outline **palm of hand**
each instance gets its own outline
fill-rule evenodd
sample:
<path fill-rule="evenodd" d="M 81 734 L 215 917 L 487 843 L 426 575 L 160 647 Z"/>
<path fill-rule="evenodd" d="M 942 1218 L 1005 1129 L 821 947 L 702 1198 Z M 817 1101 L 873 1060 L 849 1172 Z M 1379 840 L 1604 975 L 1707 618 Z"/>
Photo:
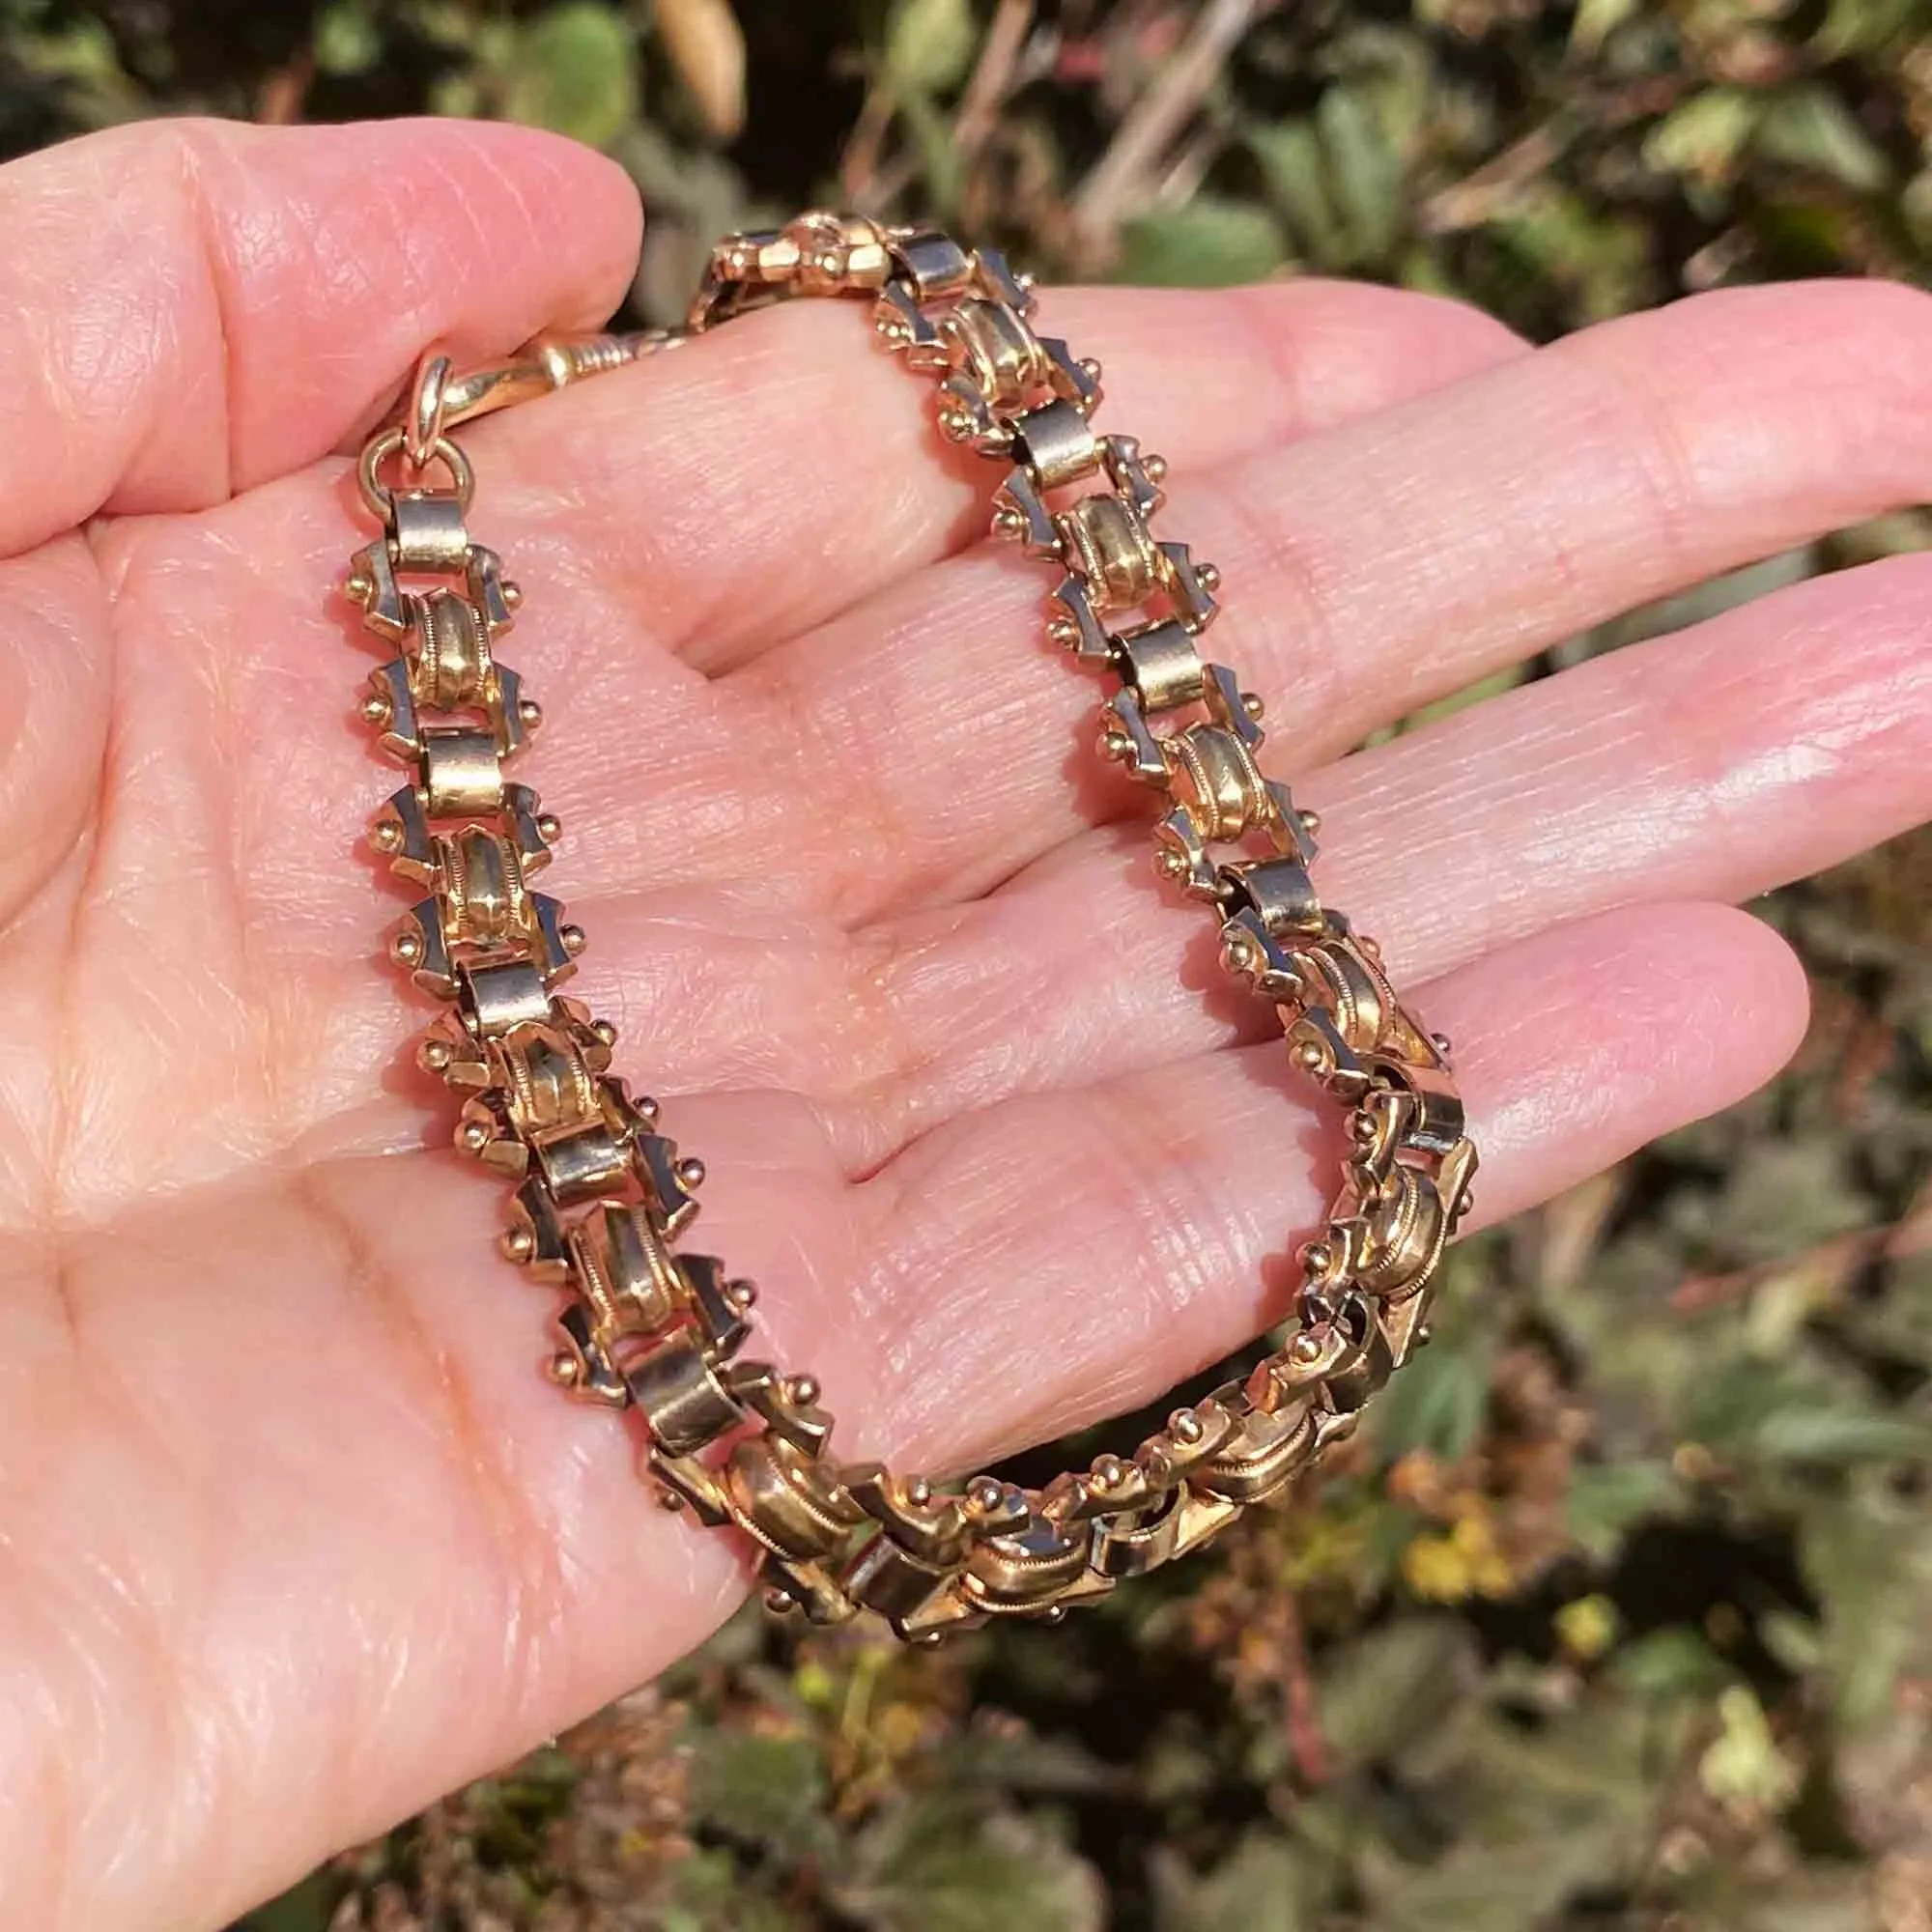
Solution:
<path fill-rule="evenodd" d="M 619 295 L 635 236 L 627 188 L 594 157 L 506 129 L 393 128 L 355 136 L 136 131 L 14 169 L 24 312 L 0 353 L 19 372 L 35 474 L 0 499 L 11 692 L 0 1193 L 12 1236 L 0 1356 L 0 1813 L 28 1854 L 0 1878 L 0 1918 L 47 1927 L 206 1922 L 659 1667 L 703 1634 L 743 1587 L 732 1552 L 646 1508 L 622 1431 L 562 1403 L 535 1373 L 548 1306 L 490 1253 L 491 1195 L 443 1150 L 447 1106 L 398 1062 L 425 1014 L 376 958 L 389 896 L 354 840 L 386 781 L 350 719 L 359 662 L 336 583 L 363 526 L 338 446 L 430 338 L 495 353 L 545 325 L 587 326 Z M 1323 1131 L 1267 1045 L 1272 1017 L 1220 991 L 1202 922 L 1152 886 L 1140 801 L 1085 757 L 1094 692 L 1037 641 L 1038 580 L 974 537 L 984 478 L 943 464 L 920 399 L 849 312 L 810 309 L 750 320 L 691 350 L 465 433 L 484 481 L 472 522 L 529 595 L 506 652 L 554 721 L 523 772 L 566 821 L 553 889 L 592 935 L 579 990 L 620 1024 L 619 1061 L 712 1167 L 703 1244 L 760 1281 L 773 1351 L 822 1376 L 849 1446 L 952 1467 L 1148 1397 L 1271 1320 L 1279 1257 L 1321 1209 Z M 1417 298 L 1309 285 L 1240 297 L 1052 296 L 1052 326 L 1108 359 L 1109 418 L 1171 459 L 1171 526 L 1228 575 L 1217 650 L 1272 698 L 1268 762 L 1329 820 L 1324 895 L 1354 913 L 1459 1051 L 1485 1155 L 1484 1217 L 1510 1212 L 1766 1077 L 1803 1026 L 1803 986 L 1778 941 L 1719 907 L 1909 824 L 1924 810 L 1932 705 L 1914 657 L 1924 589 L 1909 561 L 1810 584 L 1344 759 L 1364 732 L 1628 606 L 1923 492 L 1912 430 L 1931 410 L 1922 300 L 1889 289 L 1759 291 L 1613 326 L 1534 357 L 1479 317 Z M 63 211 L 76 184 L 116 193 L 109 228 Z"/>

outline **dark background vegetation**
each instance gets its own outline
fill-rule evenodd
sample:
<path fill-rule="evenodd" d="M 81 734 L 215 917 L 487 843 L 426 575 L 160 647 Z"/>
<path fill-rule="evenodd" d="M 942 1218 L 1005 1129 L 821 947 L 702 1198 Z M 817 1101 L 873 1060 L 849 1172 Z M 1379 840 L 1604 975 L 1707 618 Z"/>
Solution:
<path fill-rule="evenodd" d="M 1391 1387 L 1370 1441 L 1284 1513 L 1057 1632 L 1015 1630 L 908 1657 L 861 1633 L 800 1640 L 744 1618 L 667 1681 L 325 1871 L 246 1923 L 253 1932 L 491 1928 L 907 1932 L 1358 1928 L 1371 1932 L 1739 1928 L 1739 1932 L 1926 1932 L 1932 1925 L 1932 1197 L 1927 1196 L 1930 841 L 1915 838 L 1765 905 L 1805 954 L 1817 1016 L 1802 1064 L 1768 1094 L 1457 1253 L 1435 1345 Z M 1021 0 L 566 0 L 556 6 L 0 1 L 0 144 L 14 152 L 105 121 L 191 108 L 278 121 L 436 111 L 532 119 L 606 148 L 632 167 L 654 205 L 639 309 L 674 316 L 714 232 L 814 200 L 944 215 L 1050 272 L 1208 283 L 1314 268 L 1459 293 L 1540 338 L 1722 281 L 1826 272 L 1922 276 L 1932 240 L 1932 7 L 1923 0 L 1331 0 L 1037 5 Z M 1920 520 L 1902 516 L 1775 561 L 1550 653 L 1533 675 L 1799 576 L 1922 541 Z"/>

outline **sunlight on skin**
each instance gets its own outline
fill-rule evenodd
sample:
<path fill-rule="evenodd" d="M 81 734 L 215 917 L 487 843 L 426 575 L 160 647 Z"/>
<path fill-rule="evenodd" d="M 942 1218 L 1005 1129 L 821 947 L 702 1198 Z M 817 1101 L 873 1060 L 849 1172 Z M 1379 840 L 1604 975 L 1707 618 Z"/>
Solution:
<path fill-rule="evenodd" d="M 376 957 L 399 900 L 355 843 L 388 778 L 350 718 L 367 658 L 334 588 L 363 527 L 341 456 L 431 340 L 469 357 L 602 317 L 627 285 L 638 228 L 629 184 L 599 157 L 526 130 L 444 124 L 268 132 L 176 123 L 102 136 L 9 167 L 0 211 L 18 295 L 0 329 L 24 471 L 0 490 L 4 974 L 0 1050 L 0 1921 L 63 1932 L 210 1925 L 658 1669 L 714 1628 L 744 1589 L 738 1555 L 648 1506 L 623 1429 L 562 1402 L 537 1374 L 550 1302 L 492 1256 L 497 1199 L 443 1148 L 445 1104 L 396 1062 L 425 1014 Z M 555 883 L 593 939 L 578 989 L 624 1028 L 619 1060 L 711 1167 L 703 1239 L 759 1281 L 771 1350 L 822 1377 L 848 1446 L 955 1467 L 1150 1397 L 1276 1316 L 1281 1263 L 1320 1210 L 1328 1135 L 1145 865 L 1143 796 L 1081 762 L 1098 693 L 1039 642 L 1037 579 L 976 539 L 975 493 L 859 316 L 827 308 L 768 316 L 465 435 L 485 480 L 473 522 L 529 593 L 508 651 L 554 720 L 527 771 L 566 825 Z M 1645 599 L 1928 492 L 1932 303 L 1886 287 L 1747 291 L 1606 326 L 1536 355 L 1481 317 L 1425 298 L 1311 283 L 1223 295 L 1051 293 L 1053 324 L 1108 364 L 1108 415 L 1174 464 L 1172 524 L 1227 572 L 1225 652 L 1270 699 L 1270 764 L 1325 814 L 1323 888 L 1378 936 L 1429 1019 L 1454 1035 L 1483 1154 L 1480 1216 L 1513 1213 L 1769 1077 L 1803 1032 L 1803 977 L 1775 934 L 1722 906 L 1916 823 L 1932 800 L 1925 567 L 1913 559 L 1806 584 L 1348 757 L 1366 728 Z M 838 488 L 781 487 L 794 450 Z"/>

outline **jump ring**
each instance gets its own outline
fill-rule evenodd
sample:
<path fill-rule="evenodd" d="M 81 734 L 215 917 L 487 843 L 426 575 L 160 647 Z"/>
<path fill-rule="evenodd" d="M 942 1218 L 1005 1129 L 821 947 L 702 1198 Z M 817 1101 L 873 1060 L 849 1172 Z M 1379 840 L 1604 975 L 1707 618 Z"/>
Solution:
<path fill-rule="evenodd" d="M 393 509 L 394 492 L 379 479 L 381 467 L 389 457 L 405 450 L 407 438 L 403 427 L 393 426 L 371 438 L 364 445 L 358 465 L 357 479 L 363 500 L 373 514 L 387 524 Z M 440 460 L 449 471 L 460 508 L 467 514 L 474 496 L 474 471 L 461 448 L 447 437 L 438 436 L 428 448 L 423 465 L 412 466 L 419 469 Z"/>

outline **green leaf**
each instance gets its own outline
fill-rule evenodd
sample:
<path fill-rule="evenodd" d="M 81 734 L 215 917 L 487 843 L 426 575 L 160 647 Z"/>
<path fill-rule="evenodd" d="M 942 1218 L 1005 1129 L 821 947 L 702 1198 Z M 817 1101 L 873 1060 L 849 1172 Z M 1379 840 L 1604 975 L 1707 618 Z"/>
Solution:
<path fill-rule="evenodd" d="M 1778 1747 L 1761 1704 L 1749 1687 L 1734 1683 L 1720 1693 L 1718 1704 L 1722 1729 L 1698 1758 L 1698 1779 L 1704 1790 L 1722 1804 L 1745 1805 L 1762 1811 L 1780 1810 L 1793 1797 L 1797 1782 L 1793 1766 Z"/>
<path fill-rule="evenodd" d="M 1371 1892 L 1376 1932 L 1542 1932 L 1570 1890 L 1569 1859 L 1554 1856 L 1543 1842 L 1461 1849 L 1434 1866 L 1398 1880 L 1388 1873 Z"/>
<path fill-rule="evenodd" d="M 1433 1791 L 1439 1823 L 1454 1830 L 1454 1843 L 1425 1864 L 1408 1863 L 1369 1838 L 1360 1870 L 1374 1932 L 1545 1932 L 1555 1910 L 1580 1889 L 1611 1887 L 1634 1874 L 1643 1854 L 1655 1797 L 1645 1758 L 1653 1727 L 1630 1705 L 1600 1696 L 1552 1722 L 1531 1729 L 1493 1713 L 1470 1728 L 1464 1747 L 1445 1757 Z"/>
<path fill-rule="evenodd" d="M 1579 1463 L 1573 1468 L 1564 1502 L 1569 1533 L 1580 1548 L 1602 1562 L 1611 1559 L 1629 1530 L 1644 1519 L 1669 1512 L 1680 1496 L 1679 1485 L 1668 1465 L 1660 1462 L 1638 1461 L 1610 1463 Z"/>
<path fill-rule="evenodd" d="M 1236 1926 L 1243 1932 L 1318 1932 L 1321 1900 L 1308 1851 L 1293 1840 L 1266 1832 L 1251 1831 L 1242 1837 L 1235 1853 L 1204 1878 L 1181 1872 L 1172 1858 L 1156 1868 L 1160 1900 L 1155 1918 L 1156 1932 L 1226 1932 Z"/>
<path fill-rule="evenodd" d="M 818 1749 L 808 1737 L 764 1735 L 724 1728 L 694 1730 L 687 1790 L 693 1818 L 740 1841 L 750 1841 L 790 1856 L 812 1847 L 822 1837 L 827 1798 L 825 1770 Z"/>
<path fill-rule="evenodd" d="M 1680 101 L 1651 131 L 1643 146 L 1644 157 L 1658 169 L 1715 185 L 1726 180 L 1757 123 L 1759 110 L 1756 98 L 1741 89 L 1717 86 Z"/>
<path fill-rule="evenodd" d="M 1408 1616 L 1375 1632 L 1345 1651 L 1328 1671 L 1321 1688 L 1321 1729 L 1335 1760 L 1342 1764 L 1362 1764 L 1398 1751 L 1405 1740 L 1436 1726 L 1463 1696 L 1475 1666 L 1472 1639 L 1463 1626 L 1447 1617 Z"/>
<path fill-rule="evenodd" d="M 256 1909 L 232 1928 L 232 1932 L 326 1932 L 330 1917 L 327 1884 L 316 1874 L 274 1900 Z"/>
<path fill-rule="evenodd" d="M 1256 205 L 1203 194 L 1181 208 L 1156 210 L 1128 223 L 1123 233 L 1120 273 L 1122 280 L 1158 285 L 1225 286 L 1262 279 L 1281 266 L 1286 254 L 1282 233 L 1272 216 Z"/>
<path fill-rule="evenodd" d="M 382 58 L 384 37 L 362 0 L 334 0 L 316 20 L 312 42 L 317 70 L 321 72 L 338 77 L 365 73 Z"/>
<path fill-rule="evenodd" d="M 1884 1496 L 1822 1500 L 1806 1513 L 1801 1531 L 1800 1551 L 1806 1581 L 1821 1605 L 1825 1663 L 1840 1723 L 1853 1732 L 1872 1724 L 1890 1710 L 1897 1687 L 1906 1674 L 1932 1671 L 1932 1630 L 1928 1630 L 1926 1604 L 1932 1601 L 1932 1523 L 1922 1512 Z"/>
<path fill-rule="evenodd" d="M 1244 135 L 1273 202 L 1287 225 L 1299 253 L 1317 265 L 1330 269 L 1346 266 L 1352 255 L 1350 235 L 1332 190 L 1321 141 L 1312 120 L 1295 119 L 1251 126 Z"/>
<path fill-rule="evenodd" d="M 950 90 L 963 78 L 973 56 L 979 35 L 969 0 L 895 0 L 886 33 L 884 62 L 887 72 L 901 89 L 927 96 Z"/>
<path fill-rule="evenodd" d="M 1491 1386 L 1492 1351 L 1487 1331 L 1470 1322 L 1454 1333 L 1439 1333 L 1430 1347 L 1417 1353 L 1378 1397 L 1374 1415 L 1378 1450 L 1389 1459 L 1422 1449 L 1449 1463 L 1459 1459 L 1473 1445 L 1484 1419 Z"/>
<path fill-rule="evenodd" d="M 1747 1466 L 1774 1463 L 1826 1467 L 1918 1459 L 1932 1454 L 1932 1426 L 1911 1417 L 1889 1413 L 1856 1384 L 1828 1376 L 1803 1361 L 1769 1362 L 1740 1352 L 1722 1358 L 1703 1380 L 1690 1386 L 1684 1425 L 1687 1435 Z"/>
<path fill-rule="evenodd" d="M 867 1834 L 859 1848 L 860 1878 L 835 1890 L 838 1911 L 871 1932 L 986 1932 L 987 1926 L 1025 1927 L 1027 1932 L 1098 1932 L 1105 1919 L 1102 1894 L 1095 1872 L 1038 1822 L 1009 1811 L 978 1815 L 957 1799 L 941 1796 L 897 1806 Z"/>
<path fill-rule="evenodd" d="M 1610 1665 L 1611 1680 L 1621 1689 L 1646 1701 L 1659 1702 L 1713 1696 L 1733 1679 L 1734 1673 L 1697 1632 L 1680 1627 L 1665 1627 L 1625 1643 Z"/>
<path fill-rule="evenodd" d="M 1837 60 L 1860 53 L 1879 54 L 1889 50 L 1889 43 L 1909 33 L 1923 14 L 1922 0 L 1833 0 L 1826 18 L 1815 39 L 1814 47 L 1824 58 Z"/>
<path fill-rule="evenodd" d="M 1839 96 L 1822 82 L 1798 88 L 1779 97 L 1759 121 L 1751 143 L 1755 154 L 1818 173 L 1859 193 L 1874 193 L 1885 187 L 1890 179 L 1890 164 Z"/>
<path fill-rule="evenodd" d="M 1573 53 L 1586 57 L 1597 53 L 1611 34 L 1637 12 L 1639 0 L 1579 0 L 1572 26 L 1570 44 Z"/>
<path fill-rule="evenodd" d="M 567 0 L 531 19 L 520 29 L 506 100 L 512 118 L 558 131 L 595 148 L 609 147 L 637 117 L 639 109 L 638 59 L 632 29 L 615 9 L 587 0 Z"/>
<path fill-rule="evenodd" d="M 1373 259 L 1387 253 L 1401 232 L 1405 212 L 1405 169 L 1391 133 L 1370 102 L 1369 91 L 1337 86 L 1325 91 L 1317 108 L 1317 123 L 1336 204 L 1346 223 L 1355 260 Z"/>

